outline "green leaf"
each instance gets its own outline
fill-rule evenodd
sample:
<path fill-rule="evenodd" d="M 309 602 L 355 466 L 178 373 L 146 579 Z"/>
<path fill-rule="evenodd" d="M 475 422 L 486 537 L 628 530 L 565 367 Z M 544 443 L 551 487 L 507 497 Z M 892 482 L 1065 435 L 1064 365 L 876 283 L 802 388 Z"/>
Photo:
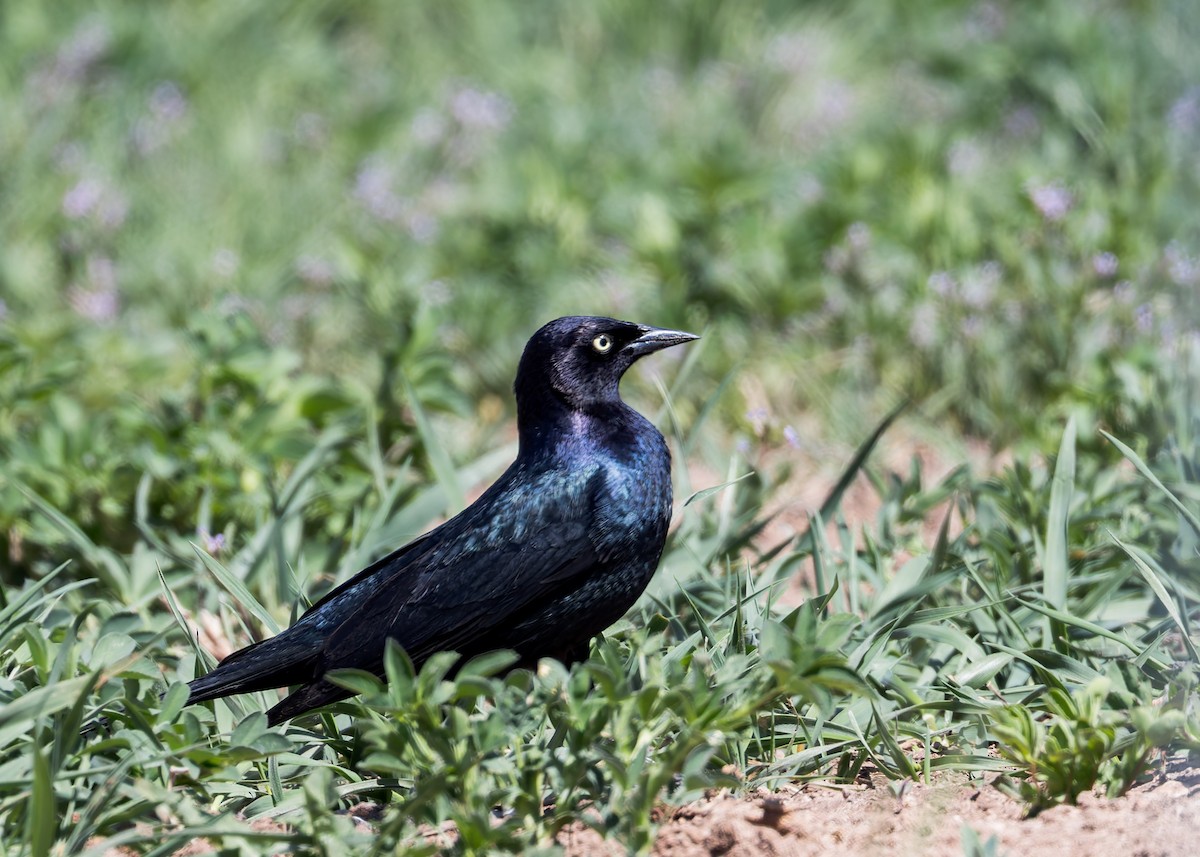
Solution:
<path fill-rule="evenodd" d="M 977 688 L 987 683 L 1000 671 L 1012 662 L 1013 656 L 1007 653 L 992 653 L 961 670 L 953 678 L 958 684 L 968 687 Z"/>
<path fill-rule="evenodd" d="M 0 706 L 0 746 L 6 746 L 10 741 L 32 729 L 38 717 L 45 717 L 72 706 L 81 693 L 87 693 L 98 679 L 100 673 L 92 673 L 34 689 Z"/>
<path fill-rule="evenodd" d="M 1074 492 L 1075 474 L 1075 443 L 1076 431 L 1074 417 L 1067 420 L 1057 459 L 1051 489 L 1050 507 L 1047 519 L 1043 563 L 1043 598 L 1048 605 L 1061 610 L 1066 607 L 1069 569 L 1068 544 L 1068 528 L 1070 507 Z M 1051 619 L 1047 619 L 1044 630 L 1043 645 L 1047 647 L 1066 645 L 1057 638 L 1061 635 L 1060 626 Z"/>
<path fill-rule="evenodd" d="M 683 506 L 686 507 L 690 505 L 695 501 L 702 500 L 717 493 L 726 488 L 754 475 L 753 470 L 728 481 L 698 491 L 694 493 L 684 502 Z"/>
<path fill-rule="evenodd" d="M 1185 646 L 1193 662 L 1200 662 L 1200 654 L 1190 636 L 1188 624 L 1180 610 L 1177 601 L 1169 592 L 1167 586 L 1168 577 L 1153 568 L 1152 564 L 1157 565 L 1149 556 L 1144 556 L 1109 532 L 1110 537 L 1134 562 L 1135 566 L 1168 612 L 1168 614 L 1179 629 Z"/>
<path fill-rule="evenodd" d="M 428 417 L 418 398 L 415 390 L 405 374 L 400 372 L 399 377 L 412 410 L 415 423 L 436 478 L 446 494 L 450 511 L 458 511 L 465 507 L 465 495 L 450 457 Z"/>
<path fill-rule="evenodd" d="M 1118 448 L 1118 449 L 1135 467 L 1147 480 L 1162 492 L 1188 522 L 1197 536 L 1200 536 L 1200 518 L 1166 487 L 1150 469 L 1135 451 L 1106 431 L 1101 430 L 1101 434 Z"/>
<path fill-rule="evenodd" d="M 30 801 L 27 818 L 27 839 L 32 857 L 48 857 L 58 829 L 58 815 L 55 803 L 54 791 L 49 758 L 49 749 L 35 746 L 33 750 L 33 762 L 32 769 L 33 777 Z"/>
<path fill-rule="evenodd" d="M 223 565 L 199 546 L 193 543 L 192 547 L 202 563 L 234 598 L 240 606 L 246 609 L 262 623 L 263 627 L 273 635 L 277 635 L 282 629 L 270 613 L 250 592 L 243 582 Z"/>

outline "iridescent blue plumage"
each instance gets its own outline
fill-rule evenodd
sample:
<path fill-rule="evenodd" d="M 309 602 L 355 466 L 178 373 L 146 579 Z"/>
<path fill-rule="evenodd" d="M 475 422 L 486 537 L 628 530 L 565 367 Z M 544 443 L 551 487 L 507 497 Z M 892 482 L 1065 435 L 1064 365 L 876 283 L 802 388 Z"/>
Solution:
<path fill-rule="evenodd" d="M 598 317 L 567 317 L 546 324 L 526 345 L 515 380 L 520 444 L 516 461 L 475 503 L 443 525 L 380 560 L 325 596 L 279 636 L 234 653 L 209 674 L 190 683 L 191 702 L 288 685 L 302 686 L 268 712 L 272 725 L 350 694 L 323 679 L 329 670 L 351 667 L 382 674 L 385 641 L 395 638 L 418 666 L 436 651 L 453 650 L 465 658 L 492 649 L 515 649 L 523 667 L 547 656 L 570 662 L 585 657 L 590 639 L 625 613 L 646 587 L 661 557 L 671 513 L 670 455 L 660 432 L 619 398 L 619 381 L 630 365 L 645 354 L 695 339 L 695 335 Z"/>

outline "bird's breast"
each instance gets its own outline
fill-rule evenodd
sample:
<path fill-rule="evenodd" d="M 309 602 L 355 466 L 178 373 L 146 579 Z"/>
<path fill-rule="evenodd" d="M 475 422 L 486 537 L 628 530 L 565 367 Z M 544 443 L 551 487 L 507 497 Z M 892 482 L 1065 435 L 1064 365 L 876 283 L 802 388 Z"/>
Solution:
<path fill-rule="evenodd" d="M 626 555 L 653 551 L 656 559 L 664 541 L 671 514 L 672 498 L 669 455 L 659 435 L 607 457 L 602 462 L 603 488 L 596 500 L 596 519 L 598 542 L 606 555 Z"/>

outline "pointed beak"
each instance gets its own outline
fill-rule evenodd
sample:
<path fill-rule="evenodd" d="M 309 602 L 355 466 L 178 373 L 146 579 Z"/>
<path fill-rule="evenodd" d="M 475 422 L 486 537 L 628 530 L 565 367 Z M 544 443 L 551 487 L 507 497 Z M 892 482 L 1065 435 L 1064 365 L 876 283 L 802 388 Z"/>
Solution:
<path fill-rule="evenodd" d="M 639 329 L 640 335 L 626 346 L 624 350 L 638 357 L 663 349 L 699 339 L 698 335 L 682 331 L 641 326 Z"/>

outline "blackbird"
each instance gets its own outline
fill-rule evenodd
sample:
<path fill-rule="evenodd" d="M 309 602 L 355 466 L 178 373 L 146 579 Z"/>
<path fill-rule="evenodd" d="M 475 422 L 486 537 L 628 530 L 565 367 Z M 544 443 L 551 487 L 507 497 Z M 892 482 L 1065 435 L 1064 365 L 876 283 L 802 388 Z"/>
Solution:
<path fill-rule="evenodd" d="M 189 683 L 191 704 L 235 694 L 288 686 L 299 686 L 267 713 L 271 726 L 353 694 L 324 678 L 331 669 L 356 668 L 382 676 L 387 639 L 398 641 L 417 668 L 436 651 L 453 651 L 465 658 L 504 648 L 517 652 L 516 667 L 530 667 L 546 656 L 568 663 L 587 658 L 590 639 L 621 617 L 642 593 L 660 562 L 672 509 L 670 454 L 660 431 L 620 399 L 618 382 L 636 360 L 655 351 L 697 339 L 694 334 L 599 317 L 564 317 L 546 324 L 527 342 L 514 381 L 520 449 L 509 469 L 472 504 L 453 518 L 374 563 L 324 596 L 283 633 L 230 654 L 212 672 Z"/>

